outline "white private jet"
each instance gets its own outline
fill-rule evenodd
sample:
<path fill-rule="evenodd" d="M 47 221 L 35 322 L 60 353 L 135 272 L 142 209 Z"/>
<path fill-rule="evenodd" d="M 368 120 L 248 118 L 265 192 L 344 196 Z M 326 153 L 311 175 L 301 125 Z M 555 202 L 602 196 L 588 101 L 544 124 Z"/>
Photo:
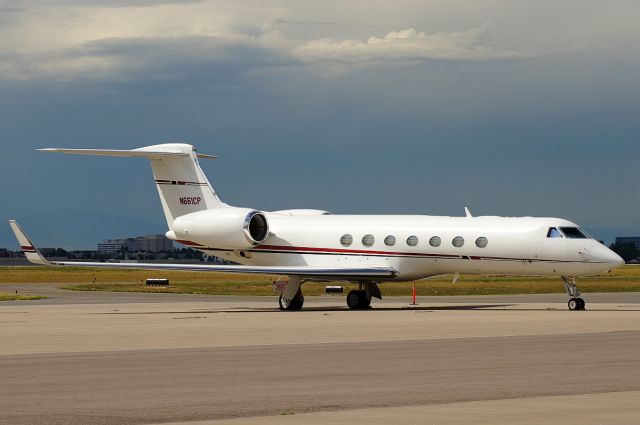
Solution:
<path fill-rule="evenodd" d="M 570 310 L 583 310 L 585 304 L 576 285 L 576 277 L 607 272 L 623 264 L 621 257 L 588 235 L 576 223 L 558 218 L 473 217 L 467 208 L 465 217 L 410 215 L 333 215 L 326 211 L 303 209 L 267 212 L 227 205 L 221 201 L 200 167 L 198 158 L 213 158 L 199 153 L 190 145 L 170 143 L 128 150 L 65 149 L 49 148 L 41 151 L 74 154 L 148 158 L 150 162 L 169 230 L 165 235 L 170 239 L 208 254 L 232 261 L 241 265 L 206 265 L 81 262 L 50 262 L 43 257 L 14 220 L 10 224 L 28 260 L 43 265 L 252 273 L 282 276 L 276 289 L 280 292 L 279 307 L 283 310 L 300 310 L 304 304 L 301 283 L 312 280 L 357 282 L 360 288 L 347 294 L 347 306 L 352 309 L 369 308 L 372 297 L 382 298 L 378 284 L 391 281 L 408 281 L 446 274 L 461 274 L 540 275 L 561 277 L 570 299 L 568 305 Z"/>

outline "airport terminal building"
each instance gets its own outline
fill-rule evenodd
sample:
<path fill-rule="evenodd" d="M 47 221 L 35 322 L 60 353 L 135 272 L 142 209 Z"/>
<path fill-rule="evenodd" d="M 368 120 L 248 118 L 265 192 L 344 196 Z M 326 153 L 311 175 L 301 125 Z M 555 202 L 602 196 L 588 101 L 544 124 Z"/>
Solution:
<path fill-rule="evenodd" d="M 125 250 L 128 252 L 160 252 L 173 250 L 173 242 L 161 234 L 153 234 L 155 235 L 138 236 L 140 237 L 117 239 L 110 239 L 98 243 L 98 251 L 102 254 L 112 254 L 121 252 Z"/>

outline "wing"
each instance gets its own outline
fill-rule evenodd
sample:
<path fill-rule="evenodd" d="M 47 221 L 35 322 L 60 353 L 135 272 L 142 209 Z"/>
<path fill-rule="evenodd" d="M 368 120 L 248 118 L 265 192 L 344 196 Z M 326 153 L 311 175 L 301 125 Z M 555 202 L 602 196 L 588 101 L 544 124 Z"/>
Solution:
<path fill-rule="evenodd" d="M 28 261 L 35 264 L 50 266 L 67 266 L 90 267 L 117 269 L 181 270 L 186 271 L 201 271 L 250 274 L 303 276 L 309 278 L 315 278 L 324 279 L 331 278 L 353 280 L 383 278 L 392 278 L 398 275 L 397 269 L 385 267 L 366 267 L 354 268 L 291 266 L 262 266 L 189 264 L 125 263 L 81 262 L 52 262 L 45 259 L 14 219 L 8 221 Z"/>

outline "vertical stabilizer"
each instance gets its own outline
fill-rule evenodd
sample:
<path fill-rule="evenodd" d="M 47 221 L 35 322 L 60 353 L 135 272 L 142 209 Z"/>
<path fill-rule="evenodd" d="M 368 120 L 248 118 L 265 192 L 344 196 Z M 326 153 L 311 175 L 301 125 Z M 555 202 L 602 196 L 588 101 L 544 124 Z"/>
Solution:
<path fill-rule="evenodd" d="M 198 157 L 216 158 L 207 155 L 197 154 L 193 146 L 188 144 L 171 143 L 144 147 L 132 150 L 71 149 L 54 148 L 40 149 L 44 151 L 84 155 L 143 157 L 149 159 L 169 229 L 172 229 L 174 220 L 178 217 L 191 213 L 219 207 L 226 206 L 219 198 L 199 165 Z"/>
<path fill-rule="evenodd" d="M 191 145 L 181 144 L 165 144 L 136 149 L 140 152 L 150 151 L 157 152 L 165 149 L 172 152 L 181 151 L 187 155 L 181 156 L 158 156 L 149 158 L 162 205 L 169 228 L 172 229 L 174 220 L 180 216 L 199 211 L 218 207 L 226 205 L 219 198 L 199 165 L 197 154 Z"/>

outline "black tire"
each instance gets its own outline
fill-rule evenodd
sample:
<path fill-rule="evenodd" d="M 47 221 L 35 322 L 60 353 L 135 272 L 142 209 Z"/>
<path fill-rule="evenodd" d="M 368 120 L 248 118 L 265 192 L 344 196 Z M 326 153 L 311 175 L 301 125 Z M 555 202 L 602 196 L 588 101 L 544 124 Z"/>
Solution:
<path fill-rule="evenodd" d="M 568 302 L 568 306 L 569 310 L 573 310 L 571 311 L 578 310 L 579 308 L 579 304 L 580 306 L 578 299 L 574 298 L 571 298 Z"/>
<path fill-rule="evenodd" d="M 304 297 L 301 292 L 299 292 L 295 299 L 295 307 L 294 311 L 298 311 L 301 310 L 304 304 Z"/>
<path fill-rule="evenodd" d="M 280 295 L 279 300 L 279 309 L 283 311 L 298 311 L 302 309 L 304 302 L 304 297 L 300 289 L 294 298 L 287 307 L 284 306 L 282 300 L 282 294 Z"/>
<path fill-rule="evenodd" d="M 351 309 L 359 309 L 362 301 L 361 300 L 361 296 L 360 291 L 354 290 L 353 290 L 348 293 L 346 300 L 347 302 L 347 306 Z"/>
<path fill-rule="evenodd" d="M 576 300 L 578 304 L 577 310 L 585 310 L 586 304 L 586 302 L 581 298 L 577 298 Z"/>
<path fill-rule="evenodd" d="M 360 303 L 359 308 L 362 309 L 367 309 L 369 308 L 371 303 L 371 299 L 366 292 L 366 291 L 363 290 L 358 292 L 360 292 Z"/>

